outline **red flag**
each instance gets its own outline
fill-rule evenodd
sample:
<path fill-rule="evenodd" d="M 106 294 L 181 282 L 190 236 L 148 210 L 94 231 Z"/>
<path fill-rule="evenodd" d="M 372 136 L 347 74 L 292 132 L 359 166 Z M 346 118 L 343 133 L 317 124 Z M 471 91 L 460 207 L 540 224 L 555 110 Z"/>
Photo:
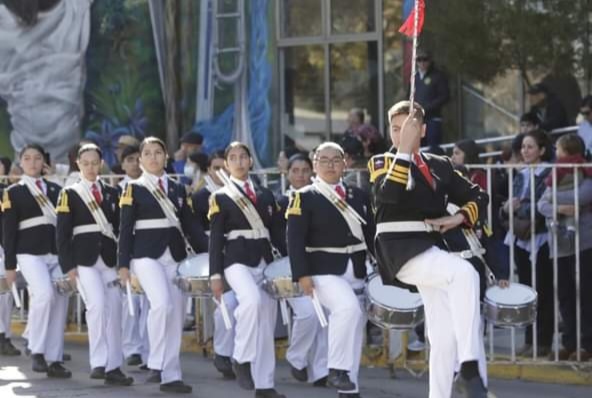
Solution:
<path fill-rule="evenodd" d="M 409 37 L 414 37 L 415 10 L 415 6 L 412 11 L 402 26 L 400 27 L 399 32 Z M 418 10 L 419 12 L 418 18 L 417 35 L 421 33 L 423 28 L 425 15 L 425 0 L 419 0 Z"/>

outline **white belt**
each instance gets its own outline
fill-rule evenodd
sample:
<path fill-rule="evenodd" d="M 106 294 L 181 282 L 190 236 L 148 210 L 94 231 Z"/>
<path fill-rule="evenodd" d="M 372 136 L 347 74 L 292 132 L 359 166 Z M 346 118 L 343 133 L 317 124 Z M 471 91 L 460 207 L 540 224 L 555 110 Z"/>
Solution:
<path fill-rule="evenodd" d="M 162 218 L 160 219 L 149 219 L 137 220 L 135 224 L 135 230 L 158 229 L 173 227 L 167 218 Z"/>
<path fill-rule="evenodd" d="M 39 217 L 35 217 L 24 220 L 20 222 L 19 221 L 18 229 L 21 230 L 32 228 L 37 226 L 46 225 L 51 225 L 51 224 L 45 216 L 37 216 Z"/>
<path fill-rule="evenodd" d="M 98 224 L 86 224 L 88 225 L 83 225 L 77 226 L 73 228 L 73 236 L 80 235 L 78 234 L 90 233 L 101 232 L 101 230 Z"/>
<path fill-rule="evenodd" d="M 247 239 L 270 239 L 269 231 L 267 229 L 257 230 L 250 229 L 246 230 L 233 230 L 226 234 L 226 240 L 232 240 L 236 239 L 240 237 Z"/>
<path fill-rule="evenodd" d="M 307 253 L 323 251 L 324 252 L 338 254 L 349 254 L 357 252 L 366 250 L 367 248 L 366 243 L 358 243 L 358 244 L 341 247 L 306 247 L 305 249 Z"/>
<path fill-rule="evenodd" d="M 397 221 L 395 222 L 390 222 L 378 223 L 376 226 L 376 234 L 384 233 L 397 232 L 433 232 L 434 230 L 432 226 L 422 221 Z"/>

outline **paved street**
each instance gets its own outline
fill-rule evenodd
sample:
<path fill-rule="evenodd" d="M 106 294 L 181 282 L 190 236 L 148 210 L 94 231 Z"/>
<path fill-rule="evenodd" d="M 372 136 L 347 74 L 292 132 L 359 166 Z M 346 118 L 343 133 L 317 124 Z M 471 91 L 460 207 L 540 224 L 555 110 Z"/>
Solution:
<path fill-rule="evenodd" d="M 87 347 L 76 344 L 67 344 L 67 352 L 72 354 L 73 360 L 65 365 L 74 372 L 73 380 L 48 380 L 43 375 L 30 372 L 30 358 L 22 357 L 14 359 L 0 358 L 0 398 L 19 397 L 61 398 L 82 397 L 93 397 L 110 398 L 135 396 L 140 397 L 162 397 L 157 385 L 144 384 L 146 373 L 133 369 L 126 369 L 136 380 L 136 385 L 129 388 L 113 388 L 104 386 L 101 382 L 88 379 Z M 184 354 L 182 358 L 185 380 L 194 386 L 193 397 L 208 398 L 252 398 L 254 393 L 241 390 L 234 382 L 223 381 L 218 375 L 210 361 L 197 354 Z M 362 394 L 364 398 L 385 398 L 390 397 L 423 398 L 427 396 L 427 378 L 416 379 L 404 372 L 397 372 L 398 379 L 391 379 L 385 369 L 362 369 Z M 547 398 L 586 398 L 592 396 L 592 387 L 539 384 L 517 381 L 509 381 L 493 380 L 492 389 L 499 398 Z M 295 382 L 291 377 L 286 363 L 281 361 L 276 374 L 277 388 L 291 398 L 333 398 L 337 395 L 333 390 L 314 388 Z"/>

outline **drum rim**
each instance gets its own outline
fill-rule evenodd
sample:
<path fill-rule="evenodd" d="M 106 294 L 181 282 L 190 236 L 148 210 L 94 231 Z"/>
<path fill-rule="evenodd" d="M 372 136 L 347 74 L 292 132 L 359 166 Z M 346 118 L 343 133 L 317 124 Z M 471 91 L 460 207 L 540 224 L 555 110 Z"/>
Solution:
<path fill-rule="evenodd" d="M 533 288 L 523 284 L 516 283 L 515 285 L 519 285 L 528 289 L 530 293 L 534 295 L 531 301 L 525 303 L 519 304 L 515 304 L 499 303 L 494 301 L 487 296 L 487 291 L 494 288 L 503 289 L 498 286 L 493 286 L 487 289 L 484 296 L 483 301 L 485 303 L 501 307 L 508 308 L 513 308 L 521 306 L 529 305 L 533 303 L 538 303 L 538 292 Z"/>
<path fill-rule="evenodd" d="M 392 310 L 397 310 L 397 312 L 405 312 L 403 313 L 413 312 L 417 311 L 419 308 L 424 307 L 423 301 L 421 301 L 421 305 L 413 308 L 403 308 L 387 306 L 386 304 L 377 301 L 370 296 L 369 288 L 370 282 L 381 275 L 375 272 L 367 277 L 365 288 L 365 295 L 367 299 L 373 304 L 380 305 L 382 307 Z M 406 289 L 395 287 L 397 286 L 391 286 L 402 290 L 406 290 Z M 411 294 L 415 294 L 417 293 L 408 292 Z M 418 294 L 420 298 L 422 297 Z M 385 286 L 384 284 L 381 286 Z"/>

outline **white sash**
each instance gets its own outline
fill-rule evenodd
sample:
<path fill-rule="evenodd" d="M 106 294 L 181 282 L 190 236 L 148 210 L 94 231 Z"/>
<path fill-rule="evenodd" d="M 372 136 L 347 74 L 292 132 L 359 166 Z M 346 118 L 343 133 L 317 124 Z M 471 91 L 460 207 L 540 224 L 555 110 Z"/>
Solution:
<path fill-rule="evenodd" d="M 221 187 L 217 185 L 209 175 L 207 175 L 204 177 L 205 185 L 206 189 L 211 193 L 213 193 L 220 189 Z"/>
<path fill-rule="evenodd" d="M 102 209 L 95 199 L 90 190 L 85 182 L 80 181 L 70 186 L 79 196 L 90 212 L 99 228 L 101 233 L 107 237 L 117 241 L 116 237 L 114 234 L 112 225 L 107 219 Z"/>
<path fill-rule="evenodd" d="M 354 237 L 364 243 L 365 243 L 365 239 L 362 227 L 362 224 L 365 223 L 364 219 L 336 193 L 332 186 L 318 178 L 315 178 L 312 185 L 323 196 L 336 208 L 345 220 Z"/>
<path fill-rule="evenodd" d="M 21 179 L 20 183 L 25 185 L 28 189 L 31 194 L 35 199 L 48 223 L 55 227 L 57 223 L 57 214 L 55 209 L 52 203 L 42 190 L 38 188 L 34 182 L 32 177 L 24 176 Z"/>

